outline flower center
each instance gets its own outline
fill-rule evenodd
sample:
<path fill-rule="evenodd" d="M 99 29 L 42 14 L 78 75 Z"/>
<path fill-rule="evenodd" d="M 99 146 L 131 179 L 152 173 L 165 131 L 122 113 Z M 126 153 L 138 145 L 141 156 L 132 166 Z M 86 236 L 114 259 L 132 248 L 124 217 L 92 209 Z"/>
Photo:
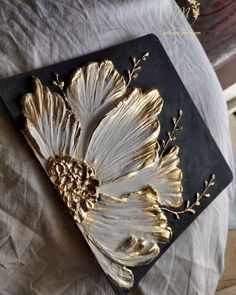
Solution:
<path fill-rule="evenodd" d="M 47 171 L 50 178 L 54 185 L 58 191 L 62 199 L 69 209 L 75 220 L 79 223 L 83 221 L 86 216 L 87 212 L 94 208 L 97 203 L 99 197 L 99 193 L 98 189 L 100 184 L 98 180 L 96 179 L 94 171 L 85 163 L 77 160 L 68 156 L 60 156 L 56 155 L 48 160 L 47 167 Z"/>

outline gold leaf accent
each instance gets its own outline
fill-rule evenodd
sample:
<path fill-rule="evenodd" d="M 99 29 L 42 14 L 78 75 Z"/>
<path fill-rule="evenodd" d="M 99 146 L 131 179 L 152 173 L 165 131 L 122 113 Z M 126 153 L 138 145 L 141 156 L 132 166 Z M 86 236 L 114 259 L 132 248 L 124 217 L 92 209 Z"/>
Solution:
<path fill-rule="evenodd" d="M 101 195 L 97 206 L 92 210 L 88 212 L 86 217 L 80 225 L 82 232 L 86 233 L 86 238 L 93 243 L 95 247 L 101 251 L 105 257 L 109 258 L 114 263 L 124 266 L 129 270 L 127 267 L 134 267 L 148 264 L 158 255 L 160 250 L 158 244 L 168 242 L 171 237 L 172 233 L 165 215 L 158 205 L 158 198 L 155 191 L 152 188 L 148 187 L 142 191 L 130 194 L 125 197 L 115 201 L 107 196 Z M 89 222 L 92 218 L 93 222 Z"/>
<path fill-rule="evenodd" d="M 177 208 L 181 206 L 183 201 L 182 195 L 183 191 L 182 182 L 183 175 L 182 171 L 179 166 L 180 161 L 179 154 L 179 147 L 174 145 L 169 152 L 162 156 L 158 159 L 159 164 L 157 167 L 160 176 L 156 179 L 157 183 L 156 188 L 158 196 L 159 196 L 161 205 Z"/>
<path fill-rule="evenodd" d="M 122 100 L 127 90 L 124 78 L 115 68 L 112 62 L 113 61 L 106 60 L 99 62 L 92 62 L 85 66 L 77 69 L 73 74 L 69 83 L 66 93 L 67 100 L 72 112 L 79 118 L 81 126 L 81 136 L 79 144 L 79 149 L 82 156 L 85 157 L 86 150 L 94 130 L 104 116 Z"/>
<path fill-rule="evenodd" d="M 22 109 L 26 120 L 25 135 L 30 145 L 35 152 L 42 160 L 46 160 L 55 155 L 69 155 L 73 157 L 78 157 L 78 145 L 77 145 L 80 135 L 80 125 L 78 120 L 67 110 L 62 98 L 59 94 L 52 92 L 46 87 L 42 85 L 40 79 L 33 77 L 34 87 L 34 92 L 24 95 L 22 102 Z"/>
<path fill-rule="evenodd" d="M 87 212 L 94 208 L 98 201 L 99 197 L 98 189 L 100 184 L 96 178 L 93 170 L 84 163 L 72 158 L 68 156 L 59 156 L 55 156 L 50 158 L 47 164 L 47 171 L 50 178 L 52 182 L 58 191 L 62 199 L 67 206 L 70 212 L 76 221 L 80 223 L 86 218 Z"/>
<path fill-rule="evenodd" d="M 119 286 L 123 288 L 130 289 L 133 285 L 134 281 L 134 277 L 133 272 L 129 268 L 124 265 L 117 262 L 109 253 L 108 249 L 106 249 L 103 245 L 99 244 L 97 240 L 93 239 L 91 235 L 88 234 L 88 233 L 81 224 L 78 224 L 79 227 L 84 237 L 88 243 L 100 264 L 100 265 L 108 277 L 109 277 Z"/>
<path fill-rule="evenodd" d="M 139 89 L 135 89 L 121 102 L 111 111 L 107 115 L 100 123 L 94 132 L 87 150 L 85 161 L 94 168 L 101 182 L 106 183 L 126 175 L 131 172 L 135 172 L 150 163 L 154 161 L 159 146 L 156 139 L 160 131 L 160 124 L 157 116 L 161 111 L 163 104 L 163 100 L 156 89 L 143 92 Z"/>
<path fill-rule="evenodd" d="M 179 148 L 176 146 L 174 146 L 163 156 L 159 158 L 157 155 L 155 161 L 151 162 L 142 169 L 132 172 L 126 175 L 121 177 L 114 181 L 107 183 L 102 183 L 100 189 L 101 193 L 114 197 L 118 198 L 123 195 L 132 192 L 140 191 L 149 185 L 156 191 L 160 204 L 164 206 L 176 207 L 180 207 L 183 201 L 182 194 L 183 189 L 181 184 L 183 175 L 181 170 L 179 167 L 180 160 L 179 157 Z"/>

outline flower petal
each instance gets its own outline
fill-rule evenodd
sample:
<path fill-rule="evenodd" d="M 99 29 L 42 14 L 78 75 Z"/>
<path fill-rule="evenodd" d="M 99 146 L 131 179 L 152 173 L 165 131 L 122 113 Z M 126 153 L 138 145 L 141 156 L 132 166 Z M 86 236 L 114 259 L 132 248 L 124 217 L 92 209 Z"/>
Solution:
<path fill-rule="evenodd" d="M 179 163 L 179 156 L 178 158 L 179 148 L 175 146 L 164 156 L 156 159 L 153 163 L 141 170 L 135 175 L 130 174 L 123 178 L 118 179 L 117 181 L 111 182 L 107 184 L 103 184 L 100 189 L 100 192 L 107 195 L 116 196 L 120 196 L 129 192 L 139 191 L 148 186 L 150 186 L 155 189 L 158 195 L 159 201 L 161 205 L 169 206 L 174 207 L 180 207 L 183 201 L 182 194 L 182 187 L 181 183 L 182 177 L 182 170 L 178 167 Z"/>
<path fill-rule="evenodd" d="M 117 104 L 117 100 L 123 96 L 126 90 L 126 86 L 124 78 L 122 77 L 114 67 L 111 61 L 106 60 L 99 63 L 95 62 L 88 65 L 77 70 L 72 77 L 71 81 L 67 90 L 67 98 L 73 113 L 74 113 L 79 117 L 81 125 L 81 131 L 80 152 L 84 155 L 93 131 L 95 127 L 106 113 Z"/>
<path fill-rule="evenodd" d="M 113 280 L 119 287 L 130 289 L 133 285 L 134 281 L 134 277 L 132 271 L 125 266 L 115 261 L 109 255 L 103 248 L 95 242 L 93 242 L 91 238 L 85 233 L 83 228 L 80 223 L 78 225 L 86 240 L 97 259 L 105 274 Z"/>
<path fill-rule="evenodd" d="M 106 117 L 100 122 L 91 139 L 85 158 L 86 162 L 95 169 L 98 179 L 103 183 L 114 180 L 131 172 L 135 172 L 154 160 L 158 146 L 157 140 L 160 130 L 160 125 L 157 116 L 162 109 L 163 101 L 157 90 L 150 90 L 143 93 L 140 89 L 135 89 L 127 98 L 118 104 L 118 106 L 108 113 Z"/>
<path fill-rule="evenodd" d="M 127 267 L 134 267 L 149 264 L 159 253 L 159 248 L 158 243 L 164 243 L 168 242 L 171 236 L 171 230 L 168 226 L 166 216 L 159 207 L 155 193 L 150 187 L 142 191 L 124 196 L 120 199 L 101 195 L 97 208 L 89 212 L 80 226 L 83 228 L 82 231 L 86 232 L 87 238 L 96 248 L 106 256 L 108 261 L 103 264 L 104 271 L 109 275 L 110 269 L 110 262 Z M 97 256 L 100 264 L 103 257 Z M 117 278 L 116 283 L 121 283 Z"/>
<path fill-rule="evenodd" d="M 78 141 L 80 133 L 80 128 L 79 121 L 66 108 L 63 99 L 59 94 L 52 92 L 46 87 L 43 86 L 38 78 L 34 78 L 34 92 L 26 94 L 23 98 L 22 105 L 23 103 L 23 112 L 26 119 L 26 123 L 25 134 L 29 143 L 38 156 L 43 160 L 47 160 L 50 156 L 57 155 L 68 155 L 75 158 L 78 157 Z"/>

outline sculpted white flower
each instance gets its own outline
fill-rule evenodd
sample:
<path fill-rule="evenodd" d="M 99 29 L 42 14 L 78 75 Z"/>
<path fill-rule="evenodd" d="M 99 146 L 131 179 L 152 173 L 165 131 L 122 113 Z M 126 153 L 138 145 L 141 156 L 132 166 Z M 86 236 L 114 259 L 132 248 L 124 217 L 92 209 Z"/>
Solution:
<path fill-rule="evenodd" d="M 106 274 L 112 278 L 120 287 L 130 288 L 133 284 L 133 274 L 130 268 L 150 263 L 159 253 L 158 243 L 166 243 L 171 235 L 171 230 L 167 223 L 167 219 L 160 205 L 179 207 L 182 203 L 181 170 L 177 167 L 179 162 L 178 153 L 178 147 L 174 146 L 166 155 L 158 157 L 159 146 L 157 140 L 160 130 L 160 124 L 158 118 L 163 106 L 163 100 L 156 89 L 143 92 L 139 89 L 127 88 L 124 79 L 115 69 L 111 61 L 104 61 L 100 63 L 92 63 L 87 66 L 80 68 L 74 73 L 67 90 L 68 110 L 62 97 L 41 84 L 40 79 L 34 78 L 35 89 L 33 93 L 25 94 L 23 101 L 23 110 L 26 121 L 25 135 L 66 205 L 69 209 L 85 238 L 89 244 Z"/>

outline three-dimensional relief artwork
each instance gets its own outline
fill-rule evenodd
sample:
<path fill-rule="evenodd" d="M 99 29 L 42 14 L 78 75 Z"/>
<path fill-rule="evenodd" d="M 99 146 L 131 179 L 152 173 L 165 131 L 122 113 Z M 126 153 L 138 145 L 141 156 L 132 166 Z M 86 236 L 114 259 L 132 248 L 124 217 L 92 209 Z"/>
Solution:
<path fill-rule="evenodd" d="M 58 192 L 96 256 L 105 273 L 120 287 L 128 288 L 132 287 L 134 280 L 133 274 L 130 268 L 148 264 L 159 254 L 159 244 L 168 242 L 172 234 L 165 212 L 176 213 L 173 208 L 179 208 L 183 203 L 181 182 L 182 172 L 179 166 L 179 148 L 175 145 L 168 150 L 166 146 L 174 140 L 174 132 L 180 130 L 179 121 L 182 115 L 180 110 L 178 117 L 173 119 L 174 128 L 168 135 L 168 139 L 159 144 L 160 123 L 158 117 L 163 107 L 163 99 L 156 89 L 144 91 L 129 86 L 130 80 L 141 69 L 136 65 L 148 57 L 145 53 L 138 62 L 134 59 L 134 68 L 129 74 L 127 83 L 114 67 L 111 61 L 94 62 L 75 71 L 64 93 L 64 83 L 59 81 L 58 75 L 54 83 L 61 89 L 61 94 L 51 91 L 48 87 L 44 86 L 38 78 L 33 78 L 34 84 L 34 91 L 25 95 L 22 103 L 23 111 L 26 121 L 25 136 L 36 154 Z"/>

